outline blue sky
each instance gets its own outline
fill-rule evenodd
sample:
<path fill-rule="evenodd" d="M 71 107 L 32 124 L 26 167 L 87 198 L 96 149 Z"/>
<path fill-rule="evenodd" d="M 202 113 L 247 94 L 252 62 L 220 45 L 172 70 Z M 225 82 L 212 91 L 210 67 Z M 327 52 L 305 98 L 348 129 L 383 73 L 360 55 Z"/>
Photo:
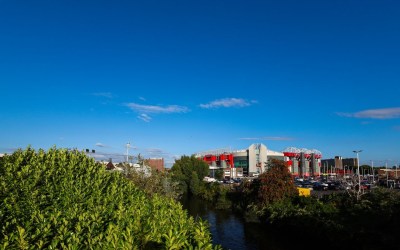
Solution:
<path fill-rule="evenodd" d="M 400 159 L 400 3 L 396 1 L 293 1 L 46 1 L 0 0 L 0 83 L 2 96 L 0 100 L 0 152 L 9 152 L 16 148 L 31 145 L 35 148 L 70 147 L 95 149 L 100 154 L 124 154 L 127 141 L 133 145 L 129 153 L 155 157 L 164 157 L 170 165 L 174 158 L 204 150 L 222 148 L 242 149 L 253 143 L 263 143 L 272 150 L 280 151 L 289 146 L 321 150 L 324 159 L 336 156 L 354 157 L 353 150 L 363 149 L 360 158 L 363 164 L 372 160 L 381 165 L 386 160 L 395 165 Z"/>

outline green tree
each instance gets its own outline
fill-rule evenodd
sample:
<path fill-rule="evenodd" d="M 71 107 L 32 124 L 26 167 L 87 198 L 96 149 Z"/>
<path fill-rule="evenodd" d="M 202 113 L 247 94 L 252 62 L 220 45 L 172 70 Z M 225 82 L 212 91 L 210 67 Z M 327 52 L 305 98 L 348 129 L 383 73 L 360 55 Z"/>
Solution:
<path fill-rule="evenodd" d="M 258 181 L 258 198 L 261 205 L 268 205 L 272 203 L 296 196 L 298 192 L 294 184 L 293 178 L 285 162 L 277 159 L 273 159 L 268 162 L 268 170 L 264 173 L 259 176 Z"/>
<path fill-rule="evenodd" d="M 217 169 L 215 172 L 215 179 L 219 180 L 223 180 L 224 176 L 224 170 L 222 169 Z"/>
<path fill-rule="evenodd" d="M 209 167 L 207 163 L 201 159 L 197 159 L 194 155 L 191 156 L 182 156 L 181 159 L 176 160 L 175 164 L 172 166 L 171 171 L 173 175 L 174 180 L 179 181 L 183 192 L 187 193 L 188 192 L 192 193 L 192 190 L 200 190 L 196 187 L 193 189 L 193 185 L 197 184 L 201 185 L 203 184 L 202 179 L 209 174 Z M 193 172 L 197 173 L 194 176 Z M 192 179 L 195 178 L 195 180 Z"/>
<path fill-rule="evenodd" d="M 199 180 L 197 173 L 194 171 L 193 170 L 192 175 L 190 181 L 190 189 L 191 193 L 195 195 L 199 195 L 201 191 L 201 188 L 202 180 Z"/>

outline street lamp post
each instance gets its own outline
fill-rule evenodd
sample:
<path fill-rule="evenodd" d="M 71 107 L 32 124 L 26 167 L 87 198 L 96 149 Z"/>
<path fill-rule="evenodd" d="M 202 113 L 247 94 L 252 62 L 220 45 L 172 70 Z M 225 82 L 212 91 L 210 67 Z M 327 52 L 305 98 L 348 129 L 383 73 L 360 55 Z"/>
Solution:
<path fill-rule="evenodd" d="M 130 146 L 130 142 L 129 141 L 126 145 L 126 161 L 128 164 L 129 150 Z"/>
<path fill-rule="evenodd" d="M 373 181 L 373 185 L 375 185 L 375 182 L 374 177 L 375 173 L 374 168 L 373 161 L 371 161 L 371 166 Z"/>
<path fill-rule="evenodd" d="M 359 153 L 363 151 L 361 150 L 355 150 L 352 152 L 356 153 L 357 161 L 357 166 L 358 178 L 359 190 L 358 190 L 360 193 L 361 189 L 361 179 L 360 172 L 359 157 Z"/>

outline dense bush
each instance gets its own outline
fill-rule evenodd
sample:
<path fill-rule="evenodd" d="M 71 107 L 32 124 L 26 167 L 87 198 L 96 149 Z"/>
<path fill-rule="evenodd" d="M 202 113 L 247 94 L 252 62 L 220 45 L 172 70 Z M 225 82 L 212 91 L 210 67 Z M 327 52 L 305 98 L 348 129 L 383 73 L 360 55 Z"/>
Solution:
<path fill-rule="evenodd" d="M 29 148 L 25 150 L 20 150 L 9 156 L 5 156 L 0 159 L 0 249 L 78 249 L 83 248 L 94 249 L 187 249 L 212 249 L 211 238 L 206 224 L 201 221 L 196 221 L 183 210 L 180 204 L 170 199 L 155 195 L 150 197 L 140 190 L 130 181 L 118 173 L 108 172 L 83 153 L 53 148 L 46 152 L 42 150 L 36 151 Z"/>

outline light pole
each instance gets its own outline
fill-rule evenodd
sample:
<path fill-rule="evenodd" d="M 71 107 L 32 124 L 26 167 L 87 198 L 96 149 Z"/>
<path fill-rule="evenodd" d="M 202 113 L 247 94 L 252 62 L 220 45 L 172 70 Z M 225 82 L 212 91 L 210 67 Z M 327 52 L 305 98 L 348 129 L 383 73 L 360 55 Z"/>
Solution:
<path fill-rule="evenodd" d="M 359 153 L 363 151 L 361 150 L 355 150 L 352 152 L 356 153 L 357 161 L 357 170 L 358 174 L 359 188 L 359 193 L 361 190 L 361 181 L 360 172 L 359 157 Z"/>
<path fill-rule="evenodd" d="M 128 160 L 129 152 L 130 142 L 129 141 L 126 145 L 126 161 L 128 164 Z"/>
<path fill-rule="evenodd" d="M 373 185 L 375 185 L 375 182 L 374 177 L 375 173 L 374 168 L 373 161 L 371 161 L 371 166 L 373 181 Z"/>

